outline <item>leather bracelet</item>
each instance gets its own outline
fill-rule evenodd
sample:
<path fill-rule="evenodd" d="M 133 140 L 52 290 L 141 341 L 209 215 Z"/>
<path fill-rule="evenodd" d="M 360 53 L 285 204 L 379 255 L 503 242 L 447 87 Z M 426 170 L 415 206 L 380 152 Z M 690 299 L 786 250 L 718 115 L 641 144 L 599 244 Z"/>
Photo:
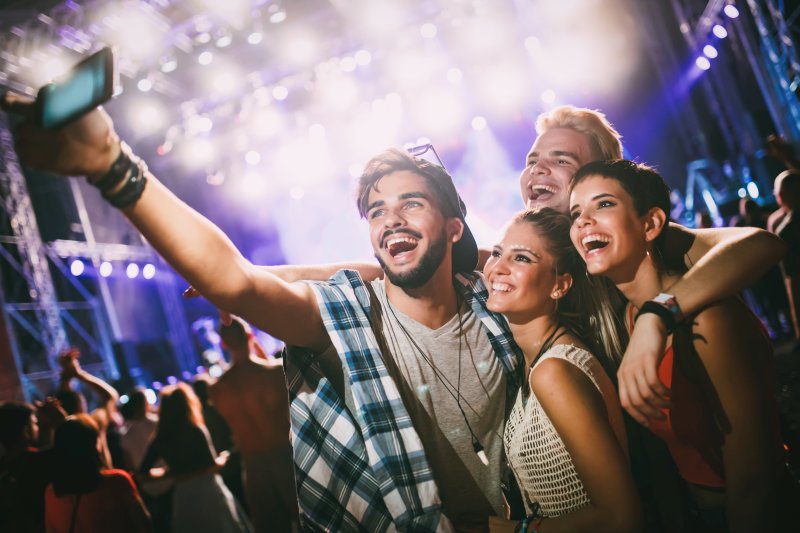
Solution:
<path fill-rule="evenodd" d="M 120 141 L 120 153 L 106 174 L 104 174 L 99 180 L 89 183 L 103 192 L 116 187 L 127 177 L 133 163 L 130 149 L 125 142 Z"/>
<path fill-rule="evenodd" d="M 147 168 L 143 161 L 137 158 L 132 164 L 130 169 L 124 178 L 124 184 L 119 189 L 112 193 L 103 192 L 103 197 L 112 205 L 117 208 L 121 209 L 129 207 L 136 203 L 143 193 L 147 180 L 146 176 Z"/>
<path fill-rule="evenodd" d="M 665 325 L 667 334 L 671 334 L 679 324 L 674 313 L 662 305 L 654 301 L 650 300 L 644 303 L 635 316 L 634 324 L 642 314 L 650 313 L 659 316 Z"/>

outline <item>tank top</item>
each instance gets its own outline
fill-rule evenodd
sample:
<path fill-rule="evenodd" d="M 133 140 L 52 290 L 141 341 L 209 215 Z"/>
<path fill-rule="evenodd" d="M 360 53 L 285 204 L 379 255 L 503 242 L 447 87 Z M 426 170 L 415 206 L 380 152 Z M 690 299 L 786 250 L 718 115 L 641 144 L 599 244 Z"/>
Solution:
<path fill-rule="evenodd" d="M 528 515 L 533 512 L 534 502 L 539 504 L 539 513 L 548 517 L 554 517 L 574 511 L 588 504 L 590 500 L 563 441 L 533 392 L 525 404 L 520 392 L 506 423 L 504 438 L 506 454 L 521 490 Z M 568 344 L 554 345 L 542 355 L 532 368 L 531 372 L 544 360 L 554 358 L 565 360 L 576 366 L 587 376 L 602 395 L 609 414 L 609 421 L 621 445 L 625 448 L 625 435 L 623 421 L 615 390 L 599 361 L 590 352 Z"/>

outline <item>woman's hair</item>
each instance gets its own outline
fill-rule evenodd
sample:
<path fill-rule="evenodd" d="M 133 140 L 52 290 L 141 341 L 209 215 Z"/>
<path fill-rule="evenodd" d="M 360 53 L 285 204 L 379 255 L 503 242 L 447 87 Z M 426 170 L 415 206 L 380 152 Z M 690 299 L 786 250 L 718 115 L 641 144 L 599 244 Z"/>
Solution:
<path fill-rule="evenodd" d="M 558 300 L 556 311 L 560 323 L 566 326 L 588 344 L 593 353 L 615 365 L 622 357 L 626 335 L 614 312 L 607 289 L 599 280 L 588 275 L 584 262 L 570 239 L 570 230 L 571 222 L 568 216 L 550 208 L 543 209 L 522 211 L 513 218 L 514 223 L 529 223 L 545 243 L 546 249 L 554 259 L 557 275 L 568 273 L 572 278 L 572 286 L 565 296 Z"/>
<path fill-rule="evenodd" d="M 557 107 L 546 113 L 541 114 L 536 121 L 536 129 L 538 136 L 554 128 L 562 128 L 571 129 L 585 134 L 592 144 L 593 151 L 602 159 L 617 159 L 622 157 L 622 145 L 620 140 L 621 136 L 614 128 L 602 112 L 585 108 L 580 108 L 569 105 L 565 105 Z"/>
<path fill-rule="evenodd" d="M 616 180 L 632 198 L 634 207 L 638 215 L 644 215 L 652 208 L 662 209 L 668 220 L 671 209 L 670 190 L 661 175 L 649 166 L 626 160 L 619 160 L 598 161 L 586 164 L 577 171 L 572 180 L 570 187 L 574 188 L 578 183 L 592 176 L 598 176 Z M 660 268 L 666 268 L 663 258 L 665 257 L 666 223 L 660 234 L 652 241 L 656 252 L 657 263 Z"/>
<path fill-rule="evenodd" d="M 201 403 L 190 386 L 182 381 L 174 385 L 168 386 L 162 389 L 159 413 L 159 419 L 156 438 L 160 439 L 168 439 L 184 430 L 188 426 L 204 427 L 204 422 Z"/>
<path fill-rule="evenodd" d="M 0 402 L 0 445 L 8 449 L 18 445 L 24 440 L 25 429 L 30 425 L 31 419 L 34 415 L 35 411 L 30 405 L 10 402 Z"/>
<path fill-rule="evenodd" d="M 101 474 L 102 462 L 97 448 L 99 435 L 98 426 L 92 417 L 86 414 L 71 415 L 56 431 L 54 438 L 54 447 L 55 463 L 53 473 L 53 485 L 56 496 L 62 496 L 72 494 L 83 494 L 91 492 L 98 487 L 102 479 Z"/>

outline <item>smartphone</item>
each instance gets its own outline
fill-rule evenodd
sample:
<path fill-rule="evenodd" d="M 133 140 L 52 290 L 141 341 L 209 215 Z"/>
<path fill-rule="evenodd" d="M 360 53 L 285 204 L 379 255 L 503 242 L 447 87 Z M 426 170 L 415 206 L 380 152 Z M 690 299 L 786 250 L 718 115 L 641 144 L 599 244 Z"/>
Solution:
<path fill-rule="evenodd" d="M 114 92 L 115 80 L 114 58 L 111 48 L 105 47 L 79 63 L 62 78 L 41 88 L 38 93 L 35 104 L 35 114 L 38 125 L 45 128 L 58 128 L 76 119 L 110 99 Z"/>

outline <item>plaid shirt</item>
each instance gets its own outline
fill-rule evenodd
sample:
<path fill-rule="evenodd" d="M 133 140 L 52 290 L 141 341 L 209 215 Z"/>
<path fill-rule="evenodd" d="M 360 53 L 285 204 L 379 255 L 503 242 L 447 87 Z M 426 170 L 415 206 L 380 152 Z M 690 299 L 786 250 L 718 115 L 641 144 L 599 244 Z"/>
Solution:
<path fill-rule="evenodd" d="M 348 374 L 357 412 L 352 414 L 321 370 L 314 353 L 288 346 L 285 367 L 289 393 L 296 480 L 303 525 L 306 530 L 378 532 L 390 530 L 421 531 L 451 531 L 453 526 L 443 514 L 437 487 L 420 441 L 394 382 L 387 373 L 370 321 L 370 299 L 368 291 L 357 272 L 341 271 L 329 281 L 313 283 L 324 324 Z M 459 275 L 455 276 L 470 306 L 485 326 L 493 348 L 507 374 L 507 405 L 512 405 L 518 386 L 519 354 L 502 317 L 488 312 L 485 307 L 487 292 L 480 277 Z"/>

